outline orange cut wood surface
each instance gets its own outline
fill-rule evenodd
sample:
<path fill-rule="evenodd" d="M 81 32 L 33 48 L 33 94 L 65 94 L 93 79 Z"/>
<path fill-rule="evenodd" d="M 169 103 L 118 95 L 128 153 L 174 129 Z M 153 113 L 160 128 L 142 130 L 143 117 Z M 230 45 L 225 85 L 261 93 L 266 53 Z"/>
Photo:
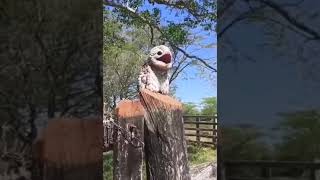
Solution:
<path fill-rule="evenodd" d="M 178 110 L 182 110 L 182 103 L 172 97 L 168 95 L 164 95 L 159 93 L 156 93 L 146 89 L 140 90 L 140 92 L 141 97 L 140 98 L 143 103 L 148 103 L 146 104 L 151 105 L 154 107 L 160 107 L 162 106 L 171 110 L 177 109 Z"/>
<path fill-rule="evenodd" d="M 116 114 L 119 119 L 132 118 L 136 117 L 140 117 L 144 116 L 145 111 L 140 101 L 138 100 L 124 100 L 120 101 L 116 109 Z"/>
<path fill-rule="evenodd" d="M 50 120 L 47 127 L 43 129 L 39 136 L 36 140 L 33 146 L 34 150 L 34 155 L 39 161 L 53 163 L 57 165 L 83 165 L 87 164 L 96 163 L 100 161 L 102 162 L 103 144 L 103 129 L 102 120 L 99 118 L 82 119 L 72 118 L 59 118 Z"/>

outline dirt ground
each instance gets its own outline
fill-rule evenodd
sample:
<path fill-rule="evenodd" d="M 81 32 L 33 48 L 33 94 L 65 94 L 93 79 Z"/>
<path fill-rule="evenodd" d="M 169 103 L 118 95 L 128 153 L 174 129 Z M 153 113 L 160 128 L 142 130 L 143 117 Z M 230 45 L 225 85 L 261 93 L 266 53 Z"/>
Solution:
<path fill-rule="evenodd" d="M 191 175 L 191 180 L 216 180 L 216 178 L 217 166 L 215 162 L 211 162 L 213 163 L 206 163 L 191 167 L 190 171 Z"/>

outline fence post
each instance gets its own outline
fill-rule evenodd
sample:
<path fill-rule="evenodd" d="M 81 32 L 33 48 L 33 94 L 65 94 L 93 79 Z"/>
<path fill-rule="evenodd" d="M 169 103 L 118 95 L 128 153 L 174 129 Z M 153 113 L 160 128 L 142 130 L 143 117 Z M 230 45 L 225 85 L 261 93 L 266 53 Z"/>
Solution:
<path fill-rule="evenodd" d="M 200 137 L 201 139 L 200 135 L 200 132 L 199 127 L 200 129 L 199 121 L 200 123 L 200 118 L 198 117 L 196 117 L 196 140 L 198 145 L 200 145 L 201 142 Z"/>
<path fill-rule="evenodd" d="M 212 141 L 213 141 L 214 148 L 217 148 L 217 115 L 214 115 L 213 118 L 213 124 L 214 122 L 213 127 L 213 137 Z"/>
<path fill-rule="evenodd" d="M 320 170 L 318 169 L 316 168 L 318 167 L 313 166 L 311 169 L 311 179 L 314 180 L 320 180 Z M 319 159 L 315 159 L 314 161 L 315 163 L 319 163 L 320 161 Z"/>
<path fill-rule="evenodd" d="M 316 170 L 314 168 L 310 168 L 310 179 L 313 180 L 317 180 L 316 175 Z"/>
<path fill-rule="evenodd" d="M 272 173 L 271 168 L 272 167 L 264 166 L 260 169 L 262 170 L 261 174 L 262 172 L 261 176 L 264 178 L 271 178 L 272 177 Z"/>

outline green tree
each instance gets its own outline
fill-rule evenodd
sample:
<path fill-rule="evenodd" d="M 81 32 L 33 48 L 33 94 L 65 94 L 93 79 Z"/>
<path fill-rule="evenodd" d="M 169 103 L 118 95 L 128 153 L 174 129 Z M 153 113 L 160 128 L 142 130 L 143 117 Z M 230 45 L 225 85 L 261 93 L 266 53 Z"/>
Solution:
<path fill-rule="evenodd" d="M 283 120 L 280 125 L 280 131 L 282 135 L 282 141 L 275 147 L 278 151 L 278 158 L 282 160 L 308 160 L 312 161 L 320 158 L 320 139 L 318 138 L 320 135 L 320 112 L 316 110 L 306 110 L 308 111 L 303 111 L 288 113 L 282 113 Z"/>
<path fill-rule="evenodd" d="M 201 112 L 201 114 L 206 115 L 215 115 L 217 112 L 217 101 L 216 97 L 206 97 L 208 98 L 203 98 L 202 102 L 201 103 L 202 107 Z"/>
<path fill-rule="evenodd" d="M 220 130 L 221 135 L 219 141 L 221 144 L 221 158 L 224 160 L 261 160 L 265 159 L 269 156 L 268 153 L 268 148 L 264 142 L 259 140 L 265 136 L 258 128 L 253 127 L 249 125 L 241 125 L 241 127 L 221 127 Z"/>
<path fill-rule="evenodd" d="M 196 115 L 200 114 L 199 110 L 197 108 L 196 104 L 195 104 L 191 102 L 186 102 L 188 103 L 183 103 L 183 110 L 185 115 Z"/>
<path fill-rule="evenodd" d="M 176 60 L 176 68 L 173 74 L 180 74 L 187 66 L 194 65 L 204 67 L 211 72 L 216 72 L 215 64 L 213 58 L 206 58 L 199 56 L 188 50 L 188 46 L 192 45 L 196 45 L 202 48 L 213 48 L 215 43 L 205 43 L 200 39 L 204 39 L 207 37 L 206 33 L 196 34 L 191 31 L 200 29 L 205 32 L 211 33 L 215 29 L 214 25 L 216 21 L 216 1 L 212 0 L 196 1 L 197 0 L 187 1 L 174 1 L 152 0 L 140 0 L 126 1 L 128 0 L 110 1 L 105 0 L 104 3 L 106 11 L 113 12 L 115 17 L 121 22 L 133 28 L 134 26 L 140 28 L 146 29 L 149 32 L 145 33 L 150 35 L 149 42 L 153 46 L 162 42 L 168 43 L 173 49 L 175 56 L 182 56 Z M 178 21 L 171 18 L 166 18 L 164 11 L 169 11 L 177 17 L 180 17 Z M 146 5 L 153 7 L 151 8 L 142 8 Z"/>
<path fill-rule="evenodd" d="M 71 0 L 58 2 L 48 1 L 36 1 L 32 0 L 27 2 L 4 0 L 2 4 L 6 10 L 0 12 L 2 32 L 7 35 L 0 42 L 1 69 L 0 76 L 1 83 L 0 88 L 0 114 L 1 118 L 0 123 L 1 138 L 0 143 L 0 153 L 4 158 L 6 162 L 14 161 L 25 166 L 31 165 L 31 145 L 37 134 L 37 128 L 45 126 L 50 118 L 65 116 L 77 116 L 81 117 L 99 113 L 100 94 L 100 71 L 99 67 L 101 52 L 100 43 L 101 26 L 96 26 L 101 13 L 97 13 L 101 7 L 98 1 L 79 1 Z M 9 172 L 10 166 L 0 169 L 0 173 Z M 23 160 L 27 160 L 25 165 Z"/>
<path fill-rule="evenodd" d="M 140 68 L 142 64 L 146 58 L 145 54 L 147 54 L 142 50 L 148 48 L 147 45 L 148 45 L 146 36 L 144 34 L 143 30 L 135 28 L 131 29 L 114 19 L 110 15 L 106 13 L 104 23 L 104 27 L 103 62 L 103 70 L 104 98 L 104 102 L 106 103 L 107 107 L 113 109 L 116 105 L 119 100 L 125 99 L 130 99 L 134 98 L 137 94 L 137 79 Z"/>
<path fill-rule="evenodd" d="M 237 127 L 219 127 L 219 143 L 221 148 L 219 152 L 218 157 L 221 161 L 234 160 L 250 160 L 254 161 L 261 160 L 270 160 L 271 154 L 267 144 L 262 139 L 266 136 L 259 130 L 261 129 L 248 125 L 244 124 Z M 260 169 L 240 168 L 232 169 L 231 167 L 229 174 L 235 176 L 244 176 L 242 177 L 256 176 L 260 174 Z"/>

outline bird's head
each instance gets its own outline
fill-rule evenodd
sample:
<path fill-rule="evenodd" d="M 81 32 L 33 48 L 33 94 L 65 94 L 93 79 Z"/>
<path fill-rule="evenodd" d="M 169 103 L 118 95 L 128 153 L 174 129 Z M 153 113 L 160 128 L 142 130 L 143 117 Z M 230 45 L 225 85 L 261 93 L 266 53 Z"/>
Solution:
<path fill-rule="evenodd" d="M 148 60 L 150 65 L 162 71 L 168 71 L 171 67 L 172 69 L 172 54 L 170 50 L 167 46 L 162 45 L 154 47 L 150 51 L 149 58 Z"/>

